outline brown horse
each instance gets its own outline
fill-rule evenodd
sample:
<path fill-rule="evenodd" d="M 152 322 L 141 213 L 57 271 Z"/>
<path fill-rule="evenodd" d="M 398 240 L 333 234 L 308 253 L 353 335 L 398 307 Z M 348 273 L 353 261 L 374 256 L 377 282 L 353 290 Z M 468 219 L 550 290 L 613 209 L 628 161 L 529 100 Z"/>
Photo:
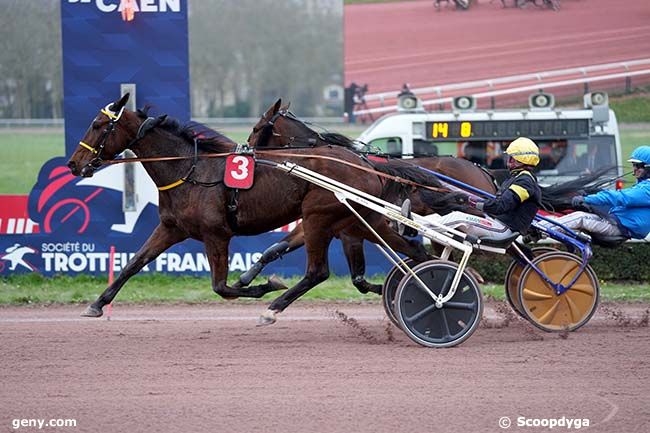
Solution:
<path fill-rule="evenodd" d="M 230 190 L 224 186 L 225 156 L 235 149 L 236 143 L 218 133 L 209 141 L 196 141 L 194 132 L 163 116 L 156 119 L 148 118 L 145 111 L 132 112 L 124 108 L 128 94 L 100 111 L 91 124 L 77 149 L 70 157 L 68 165 L 73 175 L 89 177 L 104 163 L 112 160 L 128 147 L 142 160 L 145 169 L 159 189 L 159 208 L 160 222 L 147 241 L 128 263 L 116 279 L 82 315 L 92 317 L 101 317 L 103 306 L 111 302 L 127 280 L 169 247 L 188 238 L 196 239 L 204 243 L 211 270 L 213 291 L 225 298 L 257 297 L 286 287 L 271 280 L 264 284 L 246 288 L 230 287 L 226 283 L 229 240 L 236 235 L 253 235 L 263 233 L 302 217 L 305 229 L 304 242 L 307 253 L 307 268 L 304 278 L 274 301 L 262 318 L 262 324 L 274 323 L 276 312 L 283 311 L 290 303 L 329 276 L 327 251 L 332 238 L 355 221 L 355 217 L 332 193 L 283 172 L 266 164 L 258 164 L 255 168 L 255 182 L 252 188 L 239 191 L 237 212 L 234 218 L 228 218 L 227 204 Z M 291 161 L 370 194 L 388 198 L 391 183 L 378 175 L 371 175 L 349 164 L 372 169 L 378 168 L 347 149 L 338 146 L 312 149 L 291 149 L 291 157 L 273 155 L 272 151 L 264 153 L 264 159 L 277 162 Z M 359 211 L 393 248 L 417 260 L 427 260 L 426 251 L 386 227 L 383 217 L 359 207 Z M 332 162 L 329 158 L 334 158 L 347 164 Z"/>
<path fill-rule="evenodd" d="M 305 122 L 299 119 L 288 110 L 288 106 L 283 106 L 279 98 L 262 116 L 254 128 L 248 139 L 249 146 L 260 148 L 299 148 L 337 145 L 352 148 L 356 144 L 343 135 L 334 133 L 323 133 L 315 131 Z M 452 157 L 428 157 L 406 160 L 388 160 L 388 164 L 397 166 L 410 165 L 423 167 L 460 180 L 489 193 L 495 193 L 496 187 L 490 175 L 481 168 L 466 160 Z M 358 236 L 365 229 L 359 224 L 355 224 L 342 231 L 339 235 L 348 264 L 354 286 L 362 293 L 372 292 L 381 294 L 381 285 L 370 284 L 365 278 L 365 260 L 363 248 L 363 239 L 376 240 L 365 235 Z M 265 265 L 304 245 L 304 228 L 300 223 L 295 229 L 279 242 L 268 248 L 257 263 L 248 271 L 241 275 L 236 286 L 241 287 L 247 285 L 261 272 Z M 419 214 L 446 213 L 452 210 L 461 209 L 470 212 L 474 211 L 450 206 L 433 208 L 423 202 L 422 194 L 430 195 L 427 191 L 413 189 L 409 195 L 413 211 Z M 424 171 L 420 171 L 423 179 L 431 176 Z M 433 202 L 444 203 L 435 198 Z"/>

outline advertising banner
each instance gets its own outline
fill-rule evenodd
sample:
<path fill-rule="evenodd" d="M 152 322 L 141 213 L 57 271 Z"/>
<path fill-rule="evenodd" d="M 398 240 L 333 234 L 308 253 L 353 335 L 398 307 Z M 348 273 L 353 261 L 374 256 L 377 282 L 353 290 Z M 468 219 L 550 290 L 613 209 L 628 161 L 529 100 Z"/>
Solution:
<path fill-rule="evenodd" d="M 0 212 L 0 275 L 5 276 L 15 273 L 38 272 L 48 276 L 59 274 L 106 274 L 108 265 L 108 252 L 113 245 L 116 251 L 115 270 L 119 271 L 144 243 L 158 223 L 158 191 L 140 164 L 133 164 L 132 184 L 125 183 L 125 164 L 106 166 L 89 178 L 74 177 L 66 166 L 67 157 L 76 149 L 90 124 L 101 108 L 120 97 L 122 84 L 135 85 L 135 97 L 138 107 L 151 106 L 151 115 L 167 114 L 183 122 L 190 120 L 187 0 L 122 1 L 118 0 L 61 0 L 64 85 L 65 138 L 65 155 L 45 163 L 29 196 L 3 196 Z M 208 274 L 209 267 L 202 243 L 195 241 L 186 241 L 169 249 L 142 271 L 181 274 Z M 237 237 L 231 241 L 229 253 L 229 271 L 244 272 L 259 258 L 264 250 L 285 236 L 290 227 L 284 227 L 275 232 L 253 237 Z M 278 273 L 284 275 L 303 275 L 305 268 L 305 255 L 301 249 L 269 266 L 265 273 Z M 330 252 L 331 271 L 338 274 L 349 273 L 340 244 L 335 240 Z M 368 262 L 378 264 L 367 269 L 369 274 L 384 272 L 388 262 L 373 248 L 367 248 Z M 251 187 L 253 180 L 252 175 L 236 179 L 238 188 Z M 126 207 L 124 197 L 127 187 L 135 191 L 134 199 Z"/>

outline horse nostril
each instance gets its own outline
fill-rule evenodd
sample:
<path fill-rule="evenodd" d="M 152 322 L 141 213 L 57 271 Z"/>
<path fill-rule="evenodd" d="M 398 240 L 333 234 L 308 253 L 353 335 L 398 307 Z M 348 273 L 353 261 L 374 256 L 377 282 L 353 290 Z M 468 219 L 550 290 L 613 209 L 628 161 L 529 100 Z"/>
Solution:
<path fill-rule="evenodd" d="M 72 174 L 77 175 L 78 173 L 78 171 L 76 167 L 76 163 L 73 161 L 69 161 L 67 164 L 67 165 L 70 170 Z"/>

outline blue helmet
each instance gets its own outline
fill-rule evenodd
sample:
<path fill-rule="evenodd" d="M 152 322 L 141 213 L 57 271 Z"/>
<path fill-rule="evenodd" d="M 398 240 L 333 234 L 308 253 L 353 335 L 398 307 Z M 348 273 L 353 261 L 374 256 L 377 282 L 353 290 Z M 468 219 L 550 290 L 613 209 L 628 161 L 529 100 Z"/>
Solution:
<path fill-rule="evenodd" d="M 650 166 L 650 146 L 646 145 L 642 146 L 636 148 L 632 153 L 628 162 L 639 164 L 642 163 L 646 165 L 646 166 Z"/>

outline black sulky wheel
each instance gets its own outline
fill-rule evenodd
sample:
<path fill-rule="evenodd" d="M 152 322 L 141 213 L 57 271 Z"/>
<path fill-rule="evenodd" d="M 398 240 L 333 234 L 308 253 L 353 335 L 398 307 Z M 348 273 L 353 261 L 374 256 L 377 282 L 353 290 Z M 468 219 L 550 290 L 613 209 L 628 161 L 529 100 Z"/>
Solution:
<path fill-rule="evenodd" d="M 424 346 L 440 348 L 453 346 L 461 343 L 469 337 L 478 326 L 483 308 L 482 297 L 478 284 L 474 278 L 466 272 L 463 272 L 459 285 L 453 297 L 447 302 L 438 307 L 431 297 L 420 285 L 410 273 L 402 279 L 396 294 L 395 305 L 395 311 L 403 331 L 414 341 Z M 452 262 L 441 260 L 432 260 L 417 265 L 413 270 L 416 274 L 434 294 L 447 294 L 459 265 Z"/>
<path fill-rule="evenodd" d="M 519 296 L 519 280 L 524 269 L 524 266 L 518 261 L 513 259 L 506 272 L 504 282 L 506 299 L 515 312 L 525 319 L 528 317 L 524 314 Z M 533 258 L 537 257 L 543 254 L 556 251 L 554 248 L 548 247 L 537 247 L 532 249 Z"/>
<path fill-rule="evenodd" d="M 395 297 L 398 287 L 404 275 L 398 267 L 394 266 L 388 274 L 382 288 L 382 303 L 386 314 L 393 324 L 399 328 L 402 328 L 395 313 L 395 304 L 394 306 Z M 415 261 L 411 259 L 405 259 L 404 262 L 408 267 L 412 267 L 415 263 Z"/>
<path fill-rule="evenodd" d="M 519 286 L 519 295 L 523 312 L 528 320 L 537 327 L 547 332 L 560 331 L 573 331 L 586 324 L 596 311 L 599 299 L 599 285 L 597 276 L 591 267 L 587 265 L 574 284 L 565 292 L 559 295 L 555 291 L 532 267 L 526 266 L 520 277 Z M 576 255 L 566 252 L 557 251 L 544 254 L 534 259 L 533 263 L 552 281 L 568 285 L 580 269 L 581 259 Z"/>

